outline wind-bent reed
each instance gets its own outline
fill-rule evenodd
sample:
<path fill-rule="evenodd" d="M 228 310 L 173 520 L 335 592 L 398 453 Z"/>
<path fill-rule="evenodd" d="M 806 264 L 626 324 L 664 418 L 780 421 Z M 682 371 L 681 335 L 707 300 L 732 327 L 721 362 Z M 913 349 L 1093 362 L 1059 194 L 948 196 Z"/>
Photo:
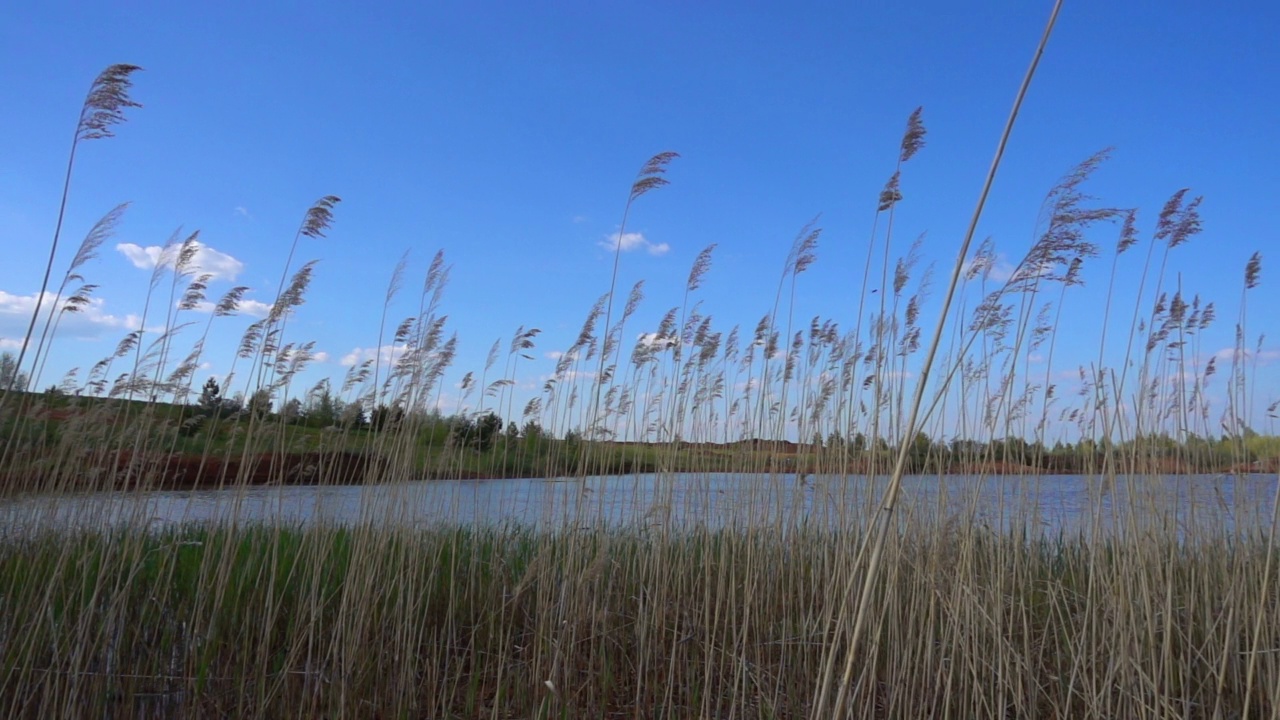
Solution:
<path fill-rule="evenodd" d="M 1179 191 L 1156 220 L 1136 297 L 1130 336 L 1108 344 L 1105 318 L 1093 365 L 1079 368 L 1076 393 L 1061 392 L 1030 360 L 1042 350 L 1052 366 L 1056 332 L 1087 334 L 1071 308 L 1107 222 L 1121 224 L 1107 297 L 1140 234 L 1137 211 L 1096 205 L 1083 188 L 1108 155 L 1092 154 L 1049 190 L 1033 243 L 1004 281 L 993 276 L 994 244 L 960 251 L 928 345 L 922 343 L 928 278 L 919 244 L 897 250 L 892 234 L 910 219 L 900 171 L 923 145 L 924 113 L 910 113 L 893 176 L 878 198 L 865 276 L 880 266 L 881 300 L 861 289 L 851 331 L 840 314 L 801 319 L 796 278 L 818 260 L 816 224 L 807 224 L 791 244 L 774 298 L 763 298 L 757 325 L 722 329 L 698 295 L 712 275 L 713 244 L 696 256 L 680 297 L 655 318 L 644 315 L 644 285 L 636 282 L 616 318 L 617 269 L 551 376 L 516 417 L 516 391 L 541 331 L 525 324 L 493 344 L 483 366 L 465 375 L 455 417 L 444 417 L 439 400 L 459 347 L 444 310 L 449 267 L 441 252 L 428 263 L 417 298 L 400 299 L 413 267 L 402 259 L 382 294 L 375 354 L 356 363 L 342 381 L 295 387 L 316 352 L 312 342 L 284 337 L 322 267 L 293 258 L 301 240 L 333 229 L 337 196 L 324 196 L 303 214 L 267 317 L 249 322 L 227 362 L 248 361 L 238 400 L 229 375 L 189 396 L 214 321 L 234 323 L 248 288 L 232 288 L 215 305 L 204 300 L 210 280 L 194 263 L 197 234 L 173 242 L 150 282 L 165 323 L 155 340 L 134 329 L 68 393 L 11 392 L 0 410 L 0 713 L 7 717 L 624 717 L 704 718 L 1083 717 L 1268 717 L 1280 712 L 1280 602 L 1276 590 L 1279 442 L 1244 426 L 1265 422 L 1250 352 L 1247 301 L 1262 281 L 1262 256 L 1246 260 L 1221 434 L 1209 420 L 1215 364 L 1198 349 L 1220 312 L 1184 278 L 1172 292 L 1164 287 L 1172 250 L 1199 232 L 1198 202 Z M 630 189 L 618 241 L 637 197 L 664 184 L 670 152 L 646 162 Z M 199 311 L 211 315 L 187 349 L 183 334 Z M 538 478 L 509 484 L 472 482 L 483 477 Z M 63 278 L 82 271 L 85 245 Z M 485 504 L 508 488 L 517 499 Z"/>

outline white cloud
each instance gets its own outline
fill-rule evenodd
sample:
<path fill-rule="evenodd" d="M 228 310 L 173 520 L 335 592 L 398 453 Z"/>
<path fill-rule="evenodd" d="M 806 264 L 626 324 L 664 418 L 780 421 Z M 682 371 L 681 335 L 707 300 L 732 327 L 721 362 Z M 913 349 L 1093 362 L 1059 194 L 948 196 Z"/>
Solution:
<path fill-rule="evenodd" d="M 1012 277 L 1016 267 L 1011 264 L 1003 253 L 999 253 L 993 260 L 988 260 L 983 270 L 983 276 L 988 280 L 1000 283 L 1004 283 Z M 962 268 L 962 277 L 966 277 L 969 273 L 975 269 L 975 259 L 970 259 L 965 262 Z"/>
<path fill-rule="evenodd" d="M 578 380 L 591 380 L 597 377 L 597 373 L 593 371 L 581 370 L 565 370 L 562 374 L 558 375 L 550 374 L 544 374 L 539 376 L 539 386 L 549 380 L 556 378 L 563 382 L 570 382 Z"/>
<path fill-rule="evenodd" d="M 652 243 L 639 232 L 631 232 L 619 234 L 615 232 L 599 242 L 600 246 L 611 251 L 619 249 L 623 252 L 628 252 L 633 250 L 642 249 L 652 255 L 659 256 L 669 252 L 670 246 L 666 243 Z"/>
<path fill-rule="evenodd" d="M 997 282 L 1006 282 L 1012 278 L 1016 268 L 1001 255 L 988 271 L 988 278 Z"/>
<path fill-rule="evenodd" d="M 656 332 L 649 332 L 640 334 L 637 338 L 637 344 L 649 348 L 661 351 L 674 347 L 677 343 L 676 339 L 672 337 L 661 338 Z"/>
<path fill-rule="evenodd" d="M 232 281 L 244 270 L 244 264 L 236 258 L 197 241 L 197 249 L 192 263 L 198 272 L 212 274 L 214 278 Z M 173 255 L 178 245 L 170 245 L 167 251 L 165 246 L 156 245 L 143 247 L 133 243 L 118 243 L 115 249 L 127 258 L 135 267 L 148 270 L 156 267 L 159 262 L 167 266 L 172 266 L 174 260 Z"/>
<path fill-rule="evenodd" d="M 15 338 L 0 337 L 0 350 L 20 350 L 22 343 L 21 339 Z"/>
<path fill-rule="evenodd" d="M 249 212 L 246 207 L 241 206 L 237 206 L 234 210 L 234 214 L 238 216 L 248 218 L 252 218 Z"/>
<path fill-rule="evenodd" d="M 266 317 L 269 313 L 273 305 L 250 299 L 245 299 L 240 302 L 238 309 L 241 313 L 254 317 Z"/>
<path fill-rule="evenodd" d="M 161 251 L 160 246 L 152 246 L 144 248 L 133 243 L 118 243 L 115 249 L 120 252 L 136 267 L 142 269 L 149 269 L 154 267 Z"/>
<path fill-rule="evenodd" d="M 330 354 L 324 351 L 318 351 L 312 354 L 312 361 L 322 363 L 330 361 Z"/>
<path fill-rule="evenodd" d="M 251 299 L 242 299 L 237 306 L 237 313 L 250 317 L 261 318 L 266 317 L 271 310 L 272 304 L 265 303 Z M 215 306 L 213 301 L 206 300 L 198 303 L 194 306 L 193 310 L 197 312 L 206 313 L 214 312 Z"/>
<path fill-rule="evenodd" d="M 1214 357 L 1221 361 L 1230 361 L 1238 357 L 1243 360 L 1255 360 L 1262 364 L 1266 364 L 1280 359 L 1280 349 L 1266 349 L 1256 352 L 1252 350 L 1232 348 L 1224 348 L 1214 353 Z"/>
<path fill-rule="evenodd" d="M 377 357 L 379 364 L 390 365 L 403 356 L 407 348 L 403 343 L 394 345 L 384 345 L 380 348 L 355 348 L 340 359 L 340 365 L 347 367 L 354 366 Z"/>
<path fill-rule="evenodd" d="M 97 339 L 104 329 L 135 330 L 141 325 L 141 318 L 133 314 L 119 316 L 105 312 L 105 302 L 100 298 L 92 298 L 79 312 L 63 314 L 59 320 L 58 334 L 84 339 Z M 11 346 L 15 341 L 20 347 L 21 339 L 25 334 L 36 304 L 37 295 L 16 295 L 0 290 L 0 337 L 5 346 Z M 40 333 L 48 309 L 55 300 L 54 293 L 46 292 L 41 302 L 40 317 L 35 332 Z"/>

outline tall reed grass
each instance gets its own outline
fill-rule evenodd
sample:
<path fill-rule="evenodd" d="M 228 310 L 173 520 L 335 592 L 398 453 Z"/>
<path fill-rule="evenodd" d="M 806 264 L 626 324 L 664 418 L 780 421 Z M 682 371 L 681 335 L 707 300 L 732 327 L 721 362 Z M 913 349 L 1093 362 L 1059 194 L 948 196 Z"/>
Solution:
<path fill-rule="evenodd" d="M 697 300 L 717 248 L 698 254 L 680 299 L 651 330 L 638 325 L 643 285 L 621 294 L 616 253 L 609 284 L 541 391 L 519 411 L 515 386 L 541 331 L 522 325 L 461 383 L 474 417 L 444 419 L 436 409 L 459 346 L 444 313 L 449 266 L 439 253 L 408 301 L 406 263 L 394 267 L 374 337 L 400 349 L 390 364 L 369 359 L 340 382 L 295 388 L 316 347 L 295 334 L 315 265 L 294 255 L 336 222 L 339 198 L 326 195 L 306 211 L 286 254 L 274 304 L 233 349 L 206 347 L 212 323 L 232 323 L 247 287 L 206 299 L 209 278 L 194 263 L 197 235 L 171 241 L 150 282 L 143 328 L 126 334 L 116 351 L 53 393 L 8 386 L 1 401 L 0 710 L 6 717 L 342 717 L 501 718 L 1280 717 L 1280 613 L 1275 498 L 1262 524 L 1197 523 L 1141 492 L 1173 472 L 1208 472 L 1272 459 L 1271 441 L 1243 429 L 1259 412 L 1246 308 L 1261 280 L 1260 255 L 1244 264 L 1232 362 L 1213 405 L 1208 391 L 1219 369 L 1199 341 L 1220 312 L 1169 275 L 1178 248 L 1200 232 L 1199 199 L 1179 189 L 1154 219 L 1138 278 L 1121 272 L 1121 256 L 1144 243 L 1137 210 L 1096 205 L 1084 187 L 1108 153 L 1091 155 L 1048 192 L 1034 242 L 1003 281 L 993 277 L 994 245 L 967 248 L 982 209 L 979 203 L 931 334 L 922 320 L 929 285 L 917 243 L 896 259 L 895 217 L 926 135 L 923 110 L 910 114 L 896 165 L 879 197 L 852 330 L 830 318 L 796 319 L 796 288 L 817 258 L 822 228 L 805 224 L 786 255 L 774 299 L 754 328 L 721 329 Z M 136 494 L 196 484 L 233 496 L 261 483 L 380 484 L 405 493 L 393 509 L 346 524 L 291 524 L 233 515 L 220 523 L 155 527 L 149 515 L 108 516 L 93 505 L 53 528 L 22 508 L 108 491 Z M 408 523 L 417 479 L 488 475 L 560 476 L 575 483 L 573 509 L 547 525 Z M 998 509 L 1005 522 L 985 524 L 977 496 L 926 506 L 900 502 L 903 473 L 986 476 L 997 471 L 1035 491 L 1040 473 L 1067 468 L 1094 490 L 1079 530 L 1045 533 L 1032 507 Z M 1098 236 L 1115 238 L 1098 361 L 1079 370 L 1079 392 L 1060 397 L 1051 370 L 1058 334 L 1071 333 L 1069 302 L 1102 250 Z M 76 312 L 95 288 L 80 273 L 120 218 L 121 206 L 88 233 L 56 292 L 46 298 L 62 225 L 17 366 L 39 378 L 64 313 Z M 75 141 L 104 137 L 124 119 L 133 66 L 116 65 L 99 77 L 85 103 Z M 623 523 L 599 523 L 590 511 L 598 473 L 654 472 L 657 492 Z M 730 521 L 679 512 L 709 477 L 730 472 L 766 488 Z M 625 198 L 621 228 L 664 185 L 673 152 L 646 161 Z M 196 368 L 217 351 L 230 356 L 233 377 L 196 391 Z M 1116 282 L 1138 283 L 1134 307 L 1111 307 Z M 1120 344 L 1106 342 L 1113 312 L 1130 323 Z M 415 312 L 391 329 L 387 320 L 406 302 Z M 1076 441 L 1050 448 L 1055 431 Z M 240 389 L 243 406 L 220 396 Z"/>

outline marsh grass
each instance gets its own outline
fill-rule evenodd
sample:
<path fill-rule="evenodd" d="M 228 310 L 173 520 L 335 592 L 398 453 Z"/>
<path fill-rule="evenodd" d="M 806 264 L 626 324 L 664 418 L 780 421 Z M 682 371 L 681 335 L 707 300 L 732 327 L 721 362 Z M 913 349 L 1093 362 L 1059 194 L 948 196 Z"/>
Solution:
<path fill-rule="evenodd" d="M 829 584 L 848 581 L 847 543 L 858 539 L 834 534 L 718 531 L 672 534 L 596 529 L 573 533 L 460 527 L 408 532 L 386 528 L 271 528 L 185 529 L 148 535 L 91 533 L 6 545 L 0 558 L 8 717 L 135 715 L 150 707 L 169 715 L 496 717 L 635 715 L 673 717 L 792 717 L 805 716 L 830 641 L 823 629 Z M 1246 689 L 1246 659 L 1255 657 L 1260 677 L 1276 677 L 1280 657 L 1254 651 L 1252 616 L 1277 609 L 1265 592 L 1264 538 L 1246 537 L 1192 547 L 1167 540 L 1087 542 L 1083 538 L 1025 539 L 954 528 L 915 528 L 887 544 L 890 571 L 874 587 L 876 641 L 860 652 L 855 717 L 954 716 L 1209 716 L 1226 709 L 1275 707 L 1274 684 Z M 1260 643 L 1275 648 L 1280 628 L 1265 622 Z"/>
<path fill-rule="evenodd" d="M 1005 281 L 993 279 L 994 244 L 961 251 L 931 345 L 923 333 L 930 279 L 916 243 L 894 258 L 911 188 L 907 162 L 924 151 L 924 113 L 911 113 L 890 178 L 878 199 L 852 331 L 821 315 L 804 322 L 794 300 L 824 233 L 814 220 L 797 233 L 756 326 L 721 328 L 697 297 L 714 266 L 714 244 L 696 256 L 682 295 L 655 325 L 641 319 L 642 282 L 621 299 L 617 251 L 609 284 L 540 391 L 519 410 L 515 386 L 541 332 L 526 325 L 494 343 L 484 365 L 463 376 L 458 418 L 437 411 L 460 341 L 446 324 L 447 261 L 435 255 L 414 298 L 407 264 L 394 268 L 371 339 L 396 351 L 355 365 L 344 379 L 297 388 L 316 346 L 293 336 L 316 265 L 295 256 L 334 227 L 339 198 L 325 195 L 307 210 L 287 250 L 273 306 L 229 349 L 206 346 L 213 322 L 234 324 L 246 287 L 206 301 L 209 280 L 192 262 L 198 234 L 175 235 L 151 280 L 143 315 L 161 319 L 127 334 L 113 353 L 51 394 L 5 389 L 1 409 L 0 504 L 201 485 L 234 499 L 251 484 L 377 484 L 393 490 L 393 503 L 346 525 L 290 525 L 234 514 L 218 524 L 157 527 L 143 511 L 121 518 L 82 502 L 83 515 L 52 529 L 10 512 L 0 537 L 0 712 L 7 717 L 736 718 L 837 717 L 1276 717 L 1280 710 L 1280 602 L 1275 498 L 1261 524 L 1224 523 L 1206 505 L 1185 517 L 1154 497 L 1167 473 L 1277 468 L 1275 439 L 1244 431 L 1259 410 L 1246 307 L 1262 276 L 1260 255 L 1245 263 L 1232 363 L 1220 379 L 1199 338 L 1212 330 L 1219 311 L 1167 276 L 1177 248 L 1199 232 L 1198 200 L 1178 190 L 1154 221 L 1144 265 L 1133 271 L 1120 256 L 1143 240 L 1138 210 L 1097 205 L 1083 188 L 1107 155 L 1093 154 L 1049 190 L 1033 242 Z M 413 480 L 511 476 L 567 479 L 578 502 L 554 525 L 415 525 Z M 1105 318 L 1096 364 L 1079 368 L 1076 394 L 1057 393 L 1050 370 L 1031 367 L 1078 318 L 1069 306 L 1110 225 L 1119 222 L 1106 308 L 1130 319 L 1129 337 L 1108 344 Z M 976 494 L 947 498 L 945 476 L 998 474 L 1034 493 L 1040 472 L 1077 472 L 1092 491 L 1078 532 L 1046 531 L 1033 506 L 984 508 Z M 62 312 L 74 312 L 93 289 L 84 264 L 119 219 L 113 210 L 71 260 L 52 305 L 36 312 L 47 324 L 25 366 L 44 368 Z M 680 514 L 682 497 L 716 493 L 709 477 L 746 472 L 764 488 L 737 521 L 721 525 Z M 632 516 L 608 525 L 592 520 L 592 475 L 652 472 L 655 492 Z M 619 242 L 632 212 L 658 203 L 674 153 L 660 153 L 644 164 L 626 195 Z M 233 368 L 222 389 L 243 394 L 239 406 L 193 388 L 196 367 L 215 352 Z M 938 478 L 937 508 L 897 503 L 897 484 L 907 471 Z M 99 136 L 124 118 L 127 82 L 100 98 Z M 1112 307 L 1112 289 L 1128 270 L 1140 278 L 1133 308 Z M 880 297 L 865 287 L 878 269 Z M 1008 522 L 985 524 L 987 510 Z"/>

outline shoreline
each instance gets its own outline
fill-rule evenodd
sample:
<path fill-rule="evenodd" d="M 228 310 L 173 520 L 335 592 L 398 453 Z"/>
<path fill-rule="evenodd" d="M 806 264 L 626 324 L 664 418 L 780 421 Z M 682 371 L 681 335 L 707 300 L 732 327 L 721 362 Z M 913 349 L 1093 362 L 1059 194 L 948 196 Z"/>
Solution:
<path fill-rule="evenodd" d="M 386 459 L 350 450 L 330 452 L 257 453 L 216 456 L 181 453 L 149 454 L 140 458 L 125 450 L 102 457 L 87 457 L 81 464 L 86 487 L 75 488 L 115 491 L 142 490 L 203 490 L 242 486 L 365 485 L 371 472 L 381 477 L 398 474 L 421 481 L 453 480 L 566 479 L 588 476 L 619 476 L 664 472 L 769 473 L 806 476 L 841 473 L 841 468 L 794 463 L 794 458 L 772 456 L 792 463 L 743 462 L 739 468 L 699 466 L 695 464 L 664 470 L 627 464 L 619 469 L 603 467 L 584 473 L 558 472 L 549 466 L 540 473 L 530 473 L 528 466 L 482 469 L 440 466 L 419 471 L 392 473 Z M 912 470 L 908 475 L 959 476 L 1037 476 L 1098 474 L 1063 468 L 1040 468 L 1028 465 L 994 462 L 956 463 L 941 472 L 936 467 Z M 1179 475 L 1280 474 L 1280 460 L 1266 463 L 1239 464 L 1221 468 L 1193 468 L 1178 462 L 1144 463 L 1126 474 Z M 39 486 L 33 473 L 6 475 L 6 487 L 33 488 Z M 851 463 L 842 470 L 849 475 L 868 475 L 866 463 Z M 110 476 L 103 478 L 105 467 Z"/>

